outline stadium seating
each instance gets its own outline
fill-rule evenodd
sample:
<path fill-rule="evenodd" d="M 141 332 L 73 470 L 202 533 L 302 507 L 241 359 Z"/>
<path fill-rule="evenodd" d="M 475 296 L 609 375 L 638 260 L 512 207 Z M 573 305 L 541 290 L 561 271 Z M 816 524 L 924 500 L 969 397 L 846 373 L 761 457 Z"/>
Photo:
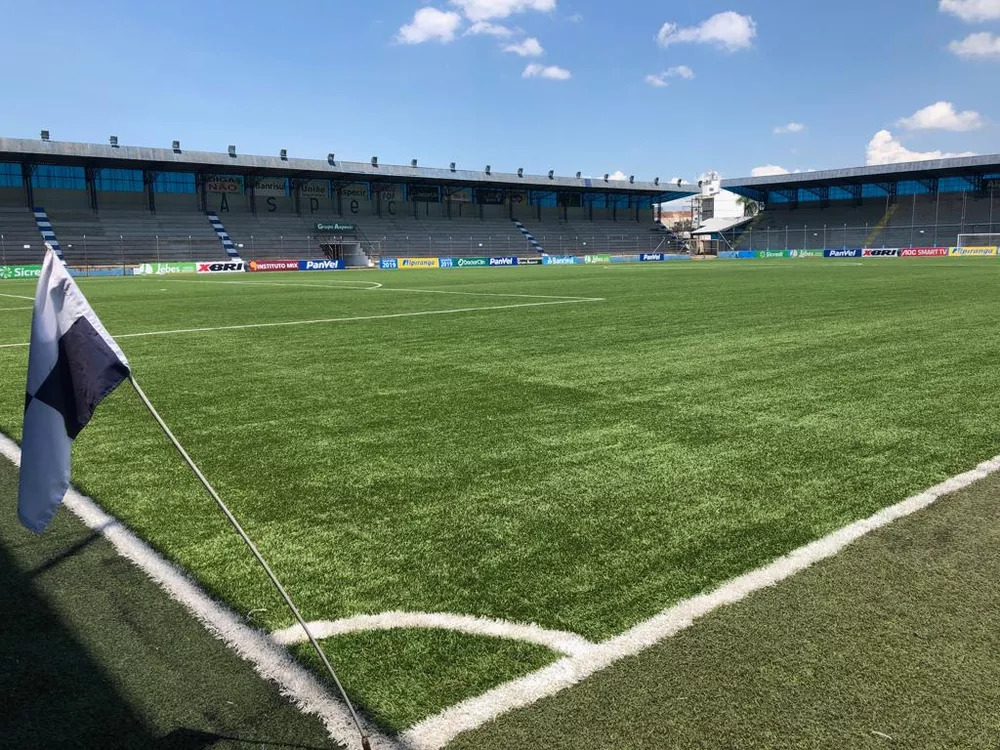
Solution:
<path fill-rule="evenodd" d="M 87 210 L 77 210 L 54 207 L 46 209 L 67 260 L 78 264 L 93 265 L 158 261 L 201 260 L 224 256 L 221 244 L 204 214 L 196 212 L 162 212 L 154 214 L 148 211 L 111 209 L 97 213 Z"/>
<path fill-rule="evenodd" d="M 32 214 L 27 208 L 0 206 L 0 265 L 11 265 L 37 263 L 41 255 L 42 240 Z"/>
<path fill-rule="evenodd" d="M 208 259 L 223 256 L 223 249 L 205 214 L 195 210 L 167 210 L 154 213 L 139 209 L 107 209 L 99 212 L 56 206 L 46 210 L 68 261 L 88 265 Z M 508 217 L 483 218 L 430 216 L 415 217 L 410 213 L 399 212 L 392 216 L 356 216 L 343 219 L 357 224 L 357 239 L 365 255 L 443 256 L 530 255 L 538 253 Z M 573 220 L 559 221 L 547 216 L 540 220 L 525 220 L 525 226 L 548 254 L 630 253 L 675 250 L 679 244 L 671 233 L 652 221 Z M 325 237 L 317 235 L 313 217 L 235 212 L 219 216 L 243 258 L 322 257 Z M 11 262 L 37 261 L 41 241 L 30 211 L 25 208 L 0 207 L 0 249 Z M 23 250 L 23 244 L 32 244 L 31 250 Z"/>
<path fill-rule="evenodd" d="M 827 207 L 800 204 L 798 208 L 786 208 L 779 204 L 768 208 L 751 223 L 727 238 L 736 249 L 790 249 L 860 247 L 895 247 L 941 245 L 954 245 L 959 234 L 1000 232 L 1000 201 L 994 201 L 991 212 L 991 197 L 973 194 L 943 194 L 938 201 L 931 195 L 899 196 L 894 203 L 888 203 L 885 198 L 865 199 L 859 207 L 853 201 L 833 202 Z"/>

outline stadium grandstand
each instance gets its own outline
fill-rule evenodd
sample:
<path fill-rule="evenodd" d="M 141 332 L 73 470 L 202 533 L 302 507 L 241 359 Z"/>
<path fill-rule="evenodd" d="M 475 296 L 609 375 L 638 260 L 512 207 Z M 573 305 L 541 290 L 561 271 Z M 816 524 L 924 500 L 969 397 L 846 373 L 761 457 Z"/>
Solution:
<path fill-rule="evenodd" d="M 713 235 L 718 250 L 787 250 L 997 245 L 1000 235 L 1000 155 L 987 155 L 802 173 L 723 180 L 721 187 L 757 202 L 762 209 L 752 220 Z"/>
<path fill-rule="evenodd" d="M 237 256 L 245 260 L 287 258 L 334 258 L 352 265 L 370 265 L 379 255 L 456 256 L 666 252 L 677 248 L 678 241 L 657 219 L 660 204 L 696 193 L 692 186 L 602 178 L 538 176 L 457 169 L 455 163 L 446 169 L 381 164 L 374 156 L 370 162 L 345 162 L 330 153 L 325 161 L 290 158 L 283 149 L 277 157 L 243 155 L 231 145 L 227 153 L 188 152 L 176 141 L 167 149 L 124 146 L 113 137 L 108 145 L 55 142 L 44 131 L 40 140 L 0 138 L 0 265 L 38 261 L 43 237 L 58 247 L 73 266 L 204 260 Z"/>

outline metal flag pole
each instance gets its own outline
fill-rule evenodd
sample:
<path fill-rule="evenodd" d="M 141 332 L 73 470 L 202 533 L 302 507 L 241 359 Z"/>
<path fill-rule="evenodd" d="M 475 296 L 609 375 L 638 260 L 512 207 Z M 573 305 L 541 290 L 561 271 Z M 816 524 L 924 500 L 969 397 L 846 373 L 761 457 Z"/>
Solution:
<path fill-rule="evenodd" d="M 130 372 L 129 382 L 156 422 L 230 522 L 257 560 L 306 634 L 309 641 L 329 673 L 349 710 L 352 719 L 360 735 L 363 750 L 370 750 L 369 738 L 362 726 L 354 707 L 332 665 L 311 632 L 298 609 L 254 543 L 246 533 L 236 518 L 171 431 Z"/>

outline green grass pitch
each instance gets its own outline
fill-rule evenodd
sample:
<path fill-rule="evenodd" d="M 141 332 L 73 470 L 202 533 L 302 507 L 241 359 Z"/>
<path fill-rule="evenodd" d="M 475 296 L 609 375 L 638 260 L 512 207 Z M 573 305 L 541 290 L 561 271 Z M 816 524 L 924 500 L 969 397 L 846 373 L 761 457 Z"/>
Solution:
<path fill-rule="evenodd" d="M 80 280 L 80 287 L 131 360 L 138 381 L 250 532 L 310 621 L 397 610 L 459 613 L 528 622 L 601 640 L 681 600 L 991 457 L 1000 442 L 998 293 L 1000 265 L 995 259 L 866 261 L 800 260 L 293 274 Z M 270 631 L 291 625 L 291 616 L 125 385 L 103 404 L 74 447 L 74 482 L 255 624 Z M 556 658 L 543 647 L 450 632 L 406 630 L 329 638 L 324 644 L 366 713 L 395 730 Z M 0 429 L 19 439 L 27 349 L 0 347 Z M 2 296 L 0 345 L 27 341 L 30 301 Z M 31 282 L 0 282 L 0 294 L 33 296 Z M 586 298 L 559 304 L 545 296 Z"/>

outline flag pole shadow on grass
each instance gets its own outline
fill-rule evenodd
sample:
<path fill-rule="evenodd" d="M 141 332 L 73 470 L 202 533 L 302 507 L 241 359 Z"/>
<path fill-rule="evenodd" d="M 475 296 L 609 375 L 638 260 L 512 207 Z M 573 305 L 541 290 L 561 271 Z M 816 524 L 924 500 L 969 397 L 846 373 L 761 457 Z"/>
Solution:
<path fill-rule="evenodd" d="M 294 603 L 251 538 L 174 435 L 137 382 L 123 352 L 104 327 L 52 247 L 48 245 L 36 292 L 32 319 L 18 495 L 18 516 L 24 526 L 37 533 L 46 529 L 69 488 L 71 443 L 89 422 L 98 404 L 126 379 L 174 447 L 243 540 L 303 630 L 333 680 L 359 734 L 363 750 L 370 750 L 369 738 L 337 674 Z"/>

